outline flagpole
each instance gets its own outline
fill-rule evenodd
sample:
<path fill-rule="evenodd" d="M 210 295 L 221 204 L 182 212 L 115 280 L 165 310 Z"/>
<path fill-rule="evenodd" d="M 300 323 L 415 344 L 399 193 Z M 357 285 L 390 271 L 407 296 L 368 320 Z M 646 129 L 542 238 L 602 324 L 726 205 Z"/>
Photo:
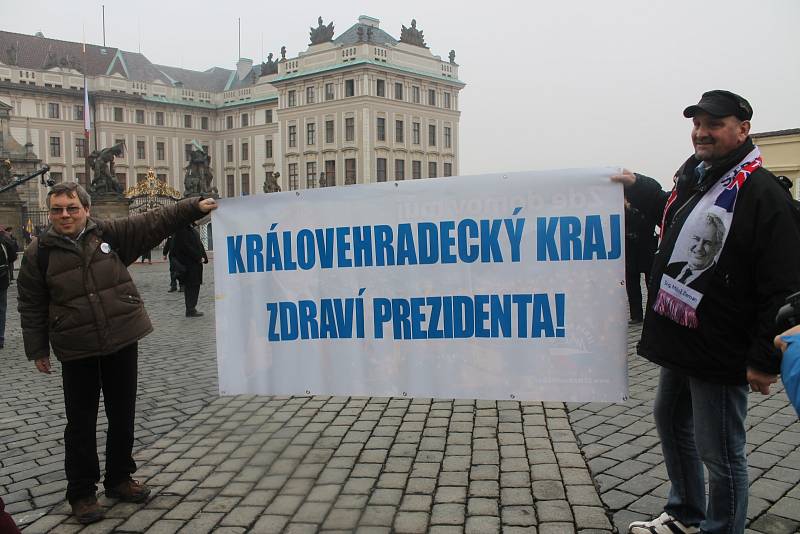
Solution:
<path fill-rule="evenodd" d="M 89 159 L 90 149 L 90 131 L 91 127 L 88 88 L 86 49 L 85 33 L 84 32 L 83 53 L 84 95 L 84 137 L 85 141 L 84 146 L 85 171 L 82 186 L 87 188 L 91 182 L 91 172 Z"/>

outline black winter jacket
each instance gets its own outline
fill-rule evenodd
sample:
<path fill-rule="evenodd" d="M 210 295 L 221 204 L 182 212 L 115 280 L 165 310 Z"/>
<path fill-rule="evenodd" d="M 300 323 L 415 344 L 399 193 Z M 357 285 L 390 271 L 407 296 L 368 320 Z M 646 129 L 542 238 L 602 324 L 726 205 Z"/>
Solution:
<path fill-rule="evenodd" d="M 654 312 L 652 306 L 660 285 L 661 278 L 683 225 L 703 194 L 722 176 L 743 159 L 754 147 L 750 139 L 727 158 L 710 169 L 701 184 L 697 184 L 692 171 L 701 162 L 692 155 L 676 174 L 677 198 L 670 208 L 652 268 L 647 307 L 638 353 L 657 364 L 709 382 L 736 385 L 746 385 L 746 368 L 750 367 L 773 374 L 780 372 L 780 353 L 773 347 L 772 340 L 779 332 L 775 322 L 776 313 L 788 295 L 800 289 L 800 229 L 797 224 L 797 212 L 787 191 L 768 170 L 762 167 L 751 174 L 739 192 L 730 230 L 711 281 L 697 310 L 699 328 L 690 329 Z M 654 179 L 639 175 L 636 183 L 625 191 L 631 205 L 653 217 L 660 218 L 669 196 Z"/>
<path fill-rule="evenodd" d="M 0 231 L 0 290 L 8 289 L 10 283 L 12 272 L 19 250 L 16 240 L 11 235 L 6 232 Z"/>
<path fill-rule="evenodd" d="M 177 276 L 183 285 L 192 286 L 202 284 L 203 264 L 201 261 L 208 261 L 205 249 L 197 230 L 192 226 L 184 226 L 175 232 L 171 246 L 171 257 L 177 261 L 181 267 Z"/>

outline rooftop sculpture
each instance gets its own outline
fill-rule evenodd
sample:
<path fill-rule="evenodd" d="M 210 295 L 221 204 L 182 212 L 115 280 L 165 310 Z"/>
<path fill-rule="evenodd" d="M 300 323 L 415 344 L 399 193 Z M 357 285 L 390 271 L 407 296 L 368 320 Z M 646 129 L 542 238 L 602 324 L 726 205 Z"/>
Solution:
<path fill-rule="evenodd" d="M 321 15 L 318 19 L 318 28 L 310 28 L 310 39 L 312 45 L 331 41 L 333 39 L 334 29 L 334 25 L 332 21 L 327 25 L 324 25 Z"/>
<path fill-rule="evenodd" d="M 262 62 L 261 67 L 261 76 L 272 74 L 277 74 L 278 70 L 278 61 L 273 61 L 273 53 L 269 52 L 266 62 Z"/>
<path fill-rule="evenodd" d="M 413 45 L 427 48 L 424 39 L 423 31 L 416 29 L 416 20 L 412 19 L 410 29 L 403 25 L 401 29 L 401 34 L 400 41 Z"/>

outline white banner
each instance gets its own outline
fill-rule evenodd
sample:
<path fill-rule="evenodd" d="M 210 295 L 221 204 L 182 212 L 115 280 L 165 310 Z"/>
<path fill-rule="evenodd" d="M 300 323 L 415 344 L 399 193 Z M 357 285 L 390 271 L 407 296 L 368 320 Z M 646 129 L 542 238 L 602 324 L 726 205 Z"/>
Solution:
<path fill-rule="evenodd" d="M 613 169 L 587 169 L 427 179 L 296 191 L 221 200 L 213 219 L 217 346 L 220 394 L 294 394 L 621 402 L 627 396 L 627 303 L 624 284 L 624 218 L 621 186 L 609 182 Z"/>

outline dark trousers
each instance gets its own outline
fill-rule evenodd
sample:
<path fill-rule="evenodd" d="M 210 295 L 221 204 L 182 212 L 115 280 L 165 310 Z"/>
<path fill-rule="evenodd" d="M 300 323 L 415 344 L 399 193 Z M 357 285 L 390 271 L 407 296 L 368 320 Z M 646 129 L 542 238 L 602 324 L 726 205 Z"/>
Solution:
<path fill-rule="evenodd" d="M 643 317 L 641 282 L 641 275 L 644 270 L 645 280 L 646 284 L 649 280 L 649 262 L 645 271 L 642 267 L 642 263 L 641 258 L 637 258 L 638 242 L 630 240 L 626 238 L 626 246 L 625 250 L 626 254 L 625 263 L 626 291 L 628 299 L 630 315 L 631 320 L 641 321 Z M 648 260 L 652 263 L 652 257 Z"/>
<path fill-rule="evenodd" d="M 4 347 L 4 338 L 6 326 L 7 302 L 7 295 L 8 287 L 4 288 L 0 288 L 0 348 Z"/>
<path fill-rule="evenodd" d="M 193 285 L 183 284 L 184 290 L 184 297 L 185 301 L 186 313 L 189 313 L 195 310 L 199 297 L 200 285 Z"/>
<path fill-rule="evenodd" d="M 629 304 L 630 316 L 631 320 L 642 320 L 643 318 L 642 296 L 641 285 L 641 273 L 635 269 L 626 269 L 626 290 Z M 645 273 L 645 280 L 647 281 L 649 277 L 647 273 Z"/>
<path fill-rule="evenodd" d="M 176 265 L 176 261 L 175 261 L 170 254 L 169 260 L 170 270 L 169 268 L 170 276 L 170 289 L 177 289 L 178 281 L 178 270 Z"/>
<path fill-rule="evenodd" d="M 100 469 L 97 451 L 96 427 L 100 395 L 102 390 L 108 423 L 106 439 L 106 472 L 103 484 L 107 489 L 129 479 L 137 468 L 132 456 L 137 379 L 138 344 L 134 343 L 113 354 L 62 362 L 62 375 L 67 421 L 65 432 L 65 469 L 68 483 L 66 497 L 69 502 L 85 497 L 95 495 L 100 477 Z"/>

